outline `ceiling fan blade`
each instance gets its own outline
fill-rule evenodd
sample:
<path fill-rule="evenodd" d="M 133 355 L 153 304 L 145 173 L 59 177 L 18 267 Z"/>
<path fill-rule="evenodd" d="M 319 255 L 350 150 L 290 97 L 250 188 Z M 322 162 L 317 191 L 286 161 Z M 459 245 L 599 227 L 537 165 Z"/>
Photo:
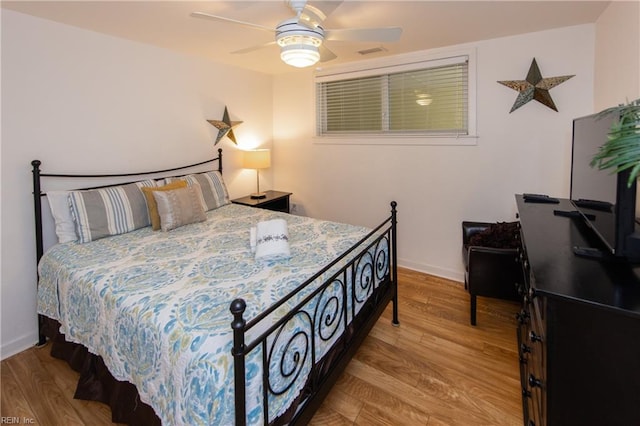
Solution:
<path fill-rule="evenodd" d="M 307 2 L 301 12 L 298 22 L 299 24 L 314 28 L 321 25 L 321 23 L 344 1 L 340 0 L 341 1 L 329 1 L 315 2 L 316 5 Z"/>
<path fill-rule="evenodd" d="M 319 62 L 326 62 L 334 59 L 338 56 L 323 44 L 321 44 L 319 48 L 320 58 Z"/>
<path fill-rule="evenodd" d="M 259 45 L 257 45 L 242 49 L 230 52 L 232 54 L 242 54 L 247 53 L 261 49 L 276 44 L 276 40 L 270 42 Z"/>
<path fill-rule="evenodd" d="M 190 16 L 197 18 L 220 21 L 237 24 L 245 26 L 250 28 L 264 30 L 275 34 L 275 29 L 256 24 L 246 22 L 224 17 L 219 16 L 210 14 L 209 13 L 196 11 L 191 13 Z"/>
<path fill-rule="evenodd" d="M 402 33 L 402 28 L 396 27 L 386 27 L 384 28 L 371 28 L 349 29 L 345 29 L 325 30 L 325 40 L 342 41 L 378 42 L 393 42 L 398 41 Z"/>

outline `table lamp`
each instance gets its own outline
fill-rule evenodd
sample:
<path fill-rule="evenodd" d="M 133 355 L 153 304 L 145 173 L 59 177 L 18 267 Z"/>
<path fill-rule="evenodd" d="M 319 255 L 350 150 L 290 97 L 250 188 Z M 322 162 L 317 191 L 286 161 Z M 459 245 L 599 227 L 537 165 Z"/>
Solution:
<path fill-rule="evenodd" d="M 267 197 L 265 192 L 260 192 L 259 181 L 259 170 L 271 167 L 270 166 L 270 149 L 260 149 L 254 150 L 244 151 L 243 160 L 243 168 L 256 169 L 257 181 L 257 192 L 250 195 L 251 199 L 259 199 Z"/>

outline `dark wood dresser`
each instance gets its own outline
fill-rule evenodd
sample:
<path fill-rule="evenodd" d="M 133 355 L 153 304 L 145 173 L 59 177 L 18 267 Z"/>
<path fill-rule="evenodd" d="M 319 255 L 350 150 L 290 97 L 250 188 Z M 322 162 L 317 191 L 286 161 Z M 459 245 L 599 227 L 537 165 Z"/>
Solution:
<path fill-rule="evenodd" d="M 626 262 L 609 262 L 575 256 L 573 246 L 599 247 L 600 243 L 580 219 L 556 215 L 553 211 L 573 211 L 570 200 L 560 200 L 560 204 L 530 203 L 524 201 L 520 194 L 516 198 L 521 224 L 522 254 L 525 282 L 520 286 L 524 301 L 519 316 L 518 336 L 525 425 L 586 426 L 640 425 L 640 265 L 633 265 Z"/>

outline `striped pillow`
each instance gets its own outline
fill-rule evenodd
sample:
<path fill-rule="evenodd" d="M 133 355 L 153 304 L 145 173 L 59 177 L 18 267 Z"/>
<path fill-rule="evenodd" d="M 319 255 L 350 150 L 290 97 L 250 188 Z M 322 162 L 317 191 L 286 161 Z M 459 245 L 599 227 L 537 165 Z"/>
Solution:
<path fill-rule="evenodd" d="M 84 243 L 113 235 L 123 234 L 150 225 L 150 221 L 147 204 L 141 187 L 156 187 L 154 180 L 147 180 L 140 182 L 86 191 L 73 191 L 69 193 L 69 201 L 72 214 L 74 219 L 79 242 Z"/>
<path fill-rule="evenodd" d="M 204 172 L 206 173 L 193 174 L 178 178 L 166 178 L 167 183 L 182 179 L 187 181 L 188 185 L 194 184 L 194 182 L 200 185 L 202 192 L 206 211 L 215 209 L 230 203 L 228 192 L 220 172 L 216 171 Z"/>

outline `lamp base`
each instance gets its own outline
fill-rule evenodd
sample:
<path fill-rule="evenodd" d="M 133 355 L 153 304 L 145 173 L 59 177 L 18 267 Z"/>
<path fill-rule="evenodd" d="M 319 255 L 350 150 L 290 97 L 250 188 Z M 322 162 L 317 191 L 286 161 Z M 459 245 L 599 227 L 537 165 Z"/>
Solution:
<path fill-rule="evenodd" d="M 257 192 L 259 193 L 254 193 L 250 194 L 250 198 L 253 199 L 261 199 L 266 198 L 266 193 L 264 192 Z"/>

